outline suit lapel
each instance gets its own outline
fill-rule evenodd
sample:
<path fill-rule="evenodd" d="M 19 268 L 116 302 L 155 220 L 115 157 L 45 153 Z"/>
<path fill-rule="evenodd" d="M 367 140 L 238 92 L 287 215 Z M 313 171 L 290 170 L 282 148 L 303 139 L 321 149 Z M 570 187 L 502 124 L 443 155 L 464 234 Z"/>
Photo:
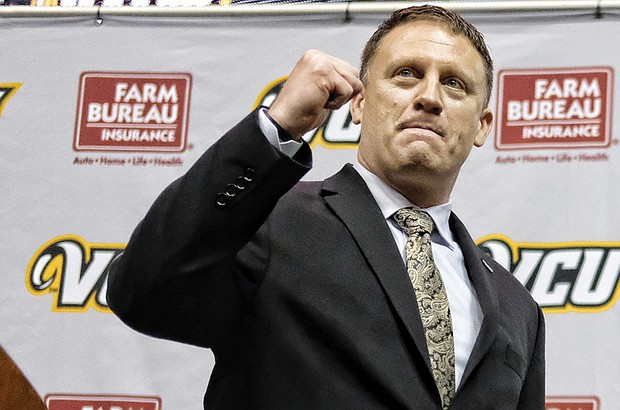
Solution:
<path fill-rule="evenodd" d="M 351 233 L 382 286 L 387 296 L 422 356 L 429 373 L 432 377 L 426 342 L 415 295 L 407 274 L 405 266 L 381 211 L 359 174 L 348 164 L 341 171 L 325 181 L 323 185 L 322 194 L 327 204 L 346 226 Z"/>
<path fill-rule="evenodd" d="M 427 366 L 428 376 L 432 377 L 429 357 L 416 299 L 402 259 L 380 209 L 361 178 L 349 163 L 338 173 L 324 181 L 322 194 L 327 204 L 342 221 L 346 225 L 382 286 L 387 296 L 416 346 Z M 460 220 L 452 213 L 449 223 L 464 256 L 466 268 L 475 291 L 484 317 L 479 334 L 463 375 L 462 384 L 466 382 L 469 376 L 490 348 L 497 334 L 499 325 L 499 301 L 493 277 L 493 272 Z"/>
<path fill-rule="evenodd" d="M 493 277 L 493 271 L 488 263 L 484 261 L 483 255 L 479 250 L 472 239 L 461 221 L 453 213 L 450 218 L 450 223 L 451 229 L 455 235 L 464 255 L 466 268 L 473 286 L 476 292 L 477 298 L 484 316 L 480 331 L 465 369 L 462 380 L 461 385 L 465 383 L 471 373 L 480 362 L 487 352 L 492 344 L 497 334 L 499 325 L 499 303 L 497 291 Z"/>

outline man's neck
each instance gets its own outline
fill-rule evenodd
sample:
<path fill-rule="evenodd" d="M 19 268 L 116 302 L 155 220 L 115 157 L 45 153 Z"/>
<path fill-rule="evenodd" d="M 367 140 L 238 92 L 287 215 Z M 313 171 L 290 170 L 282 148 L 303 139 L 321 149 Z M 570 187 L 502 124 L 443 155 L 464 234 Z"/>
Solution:
<path fill-rule="evenodd" d="M 449 202 L 452 189 L 454 182 L 447 184 L 444 182 L 438 183 L 430 177 L 426 175 L 418 176 L 404 176 L 401 174 L 387 175 L 376 172 L 370 167 L 358 158 L 358 162 L 356 166 L 362 167 L 368 172 L 372 174 L 388 186 L 406 198 L 412 204 L 422 208 L 428 208 L 441 205 Z"/>

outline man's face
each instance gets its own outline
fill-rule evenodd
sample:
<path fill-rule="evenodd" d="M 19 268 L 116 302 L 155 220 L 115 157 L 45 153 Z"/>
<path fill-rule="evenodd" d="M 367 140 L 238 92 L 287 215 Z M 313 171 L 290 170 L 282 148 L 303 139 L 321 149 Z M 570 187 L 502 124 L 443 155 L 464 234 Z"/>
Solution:
<path fill-rule="evenodd" d="M 389 183 L 392 178 L 424 178 L 435 183 L 448 184 L 451 191 L 461 166 L 467 157 L 473 145 L 482 146 L 490 130 L 493 115 L 484 105 L 486 86 L 484 63 L 478 52 L 465 37 L 454 35 L 447 26 L 431 21 L 416 21 L 397 26 L 383 38 L 369 65 L 364 90 L 351 101 L 351 111 L 354 122 L 363 124 L 358 154 L 361 163 Z"/>

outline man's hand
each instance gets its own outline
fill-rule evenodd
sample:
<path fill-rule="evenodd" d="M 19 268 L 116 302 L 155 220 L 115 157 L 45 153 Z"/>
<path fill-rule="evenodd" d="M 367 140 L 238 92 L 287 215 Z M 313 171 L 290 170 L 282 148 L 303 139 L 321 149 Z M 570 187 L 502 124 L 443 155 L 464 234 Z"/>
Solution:
<path fill-rule="evenodd" d="M 309 50 L 304 53 L 292 71 L 279 94 L 268 110 L 269 115 L 296 140 L 300 140 L 305 133 L 321 125 L 326 118 L 330 110 L 338 109 L 362 90 L 362 84 L 359 78 L 358 70 L 350 64 L 344 61 L 317 50 Z"/>

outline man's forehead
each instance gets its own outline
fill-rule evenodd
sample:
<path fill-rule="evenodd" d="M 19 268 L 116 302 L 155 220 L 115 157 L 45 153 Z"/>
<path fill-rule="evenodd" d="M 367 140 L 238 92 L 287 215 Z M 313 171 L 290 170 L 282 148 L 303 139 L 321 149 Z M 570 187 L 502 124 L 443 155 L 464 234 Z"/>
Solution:
<path fill-rule="evenodd" d="M 387 38 L 394 39 L 395 36 L 397 39 L 407 33 L 419 31 L 422 36 L 430 30 L 428 29 L 437 29 L 445 34 L 445 40 L 459 38 L 464 40 L 473 48 L 475 48 L 473 44 L 469 38 L 463 34 L 456 31 L 446 22 L 434 19 L 424 19 L 421 19 L 408 21 L 404 21 L 392 28 L 384 37 L 381 41 L 382 43 Z"/>
<path fill-rule="evenodd" d="M 483 58 L 469 38 L 462 34 L 456 32 L 445 22 L 433 20 L 415 20 L 402 23 L 395 27 L 383 37 L 377 47 L 376 54 L 385 54 L 389 55 L 392 48 L 395 47 L 399 49 L 395 53 L 407 53 L 407 51 L 415 51 L 419 48 L 431 48 L 437 45 L 439 52 L 441 47 L 451 48 L 455 49 L 455 54 L 462 56 L 469 55 L 479 60 L 482 65 L 484 65 Z"/>

